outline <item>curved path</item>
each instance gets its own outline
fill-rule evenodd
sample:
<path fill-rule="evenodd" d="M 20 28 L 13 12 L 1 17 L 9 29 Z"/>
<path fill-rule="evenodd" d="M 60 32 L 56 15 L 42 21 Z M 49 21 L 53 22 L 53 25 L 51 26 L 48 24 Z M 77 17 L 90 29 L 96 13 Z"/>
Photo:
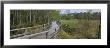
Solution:
<path fill-rule="evenodd" d="M 56 33 L 58 32 L 59 26 L 56 21 L 53 21 L 51 25 L 50 24 L 51 28 L 50 26 L 49 30 L 38 33 L 33 34 L 24 36 L 22 37 L 18 37 L 18 39 L 40 39 L 53 38 L 58 38 L 56 36 L 58 35 Z M 48 33 L 48 34 L 47 35 L 47 33 Z"/>

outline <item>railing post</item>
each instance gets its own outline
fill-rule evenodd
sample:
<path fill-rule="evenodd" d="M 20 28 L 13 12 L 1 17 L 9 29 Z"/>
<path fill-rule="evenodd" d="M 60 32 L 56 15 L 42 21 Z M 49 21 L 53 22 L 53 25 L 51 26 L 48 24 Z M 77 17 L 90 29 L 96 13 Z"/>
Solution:
<path fill-rule="evenodd" d="M 48 39 L 48 31 L 46 34 L 46 39 Z"/>
<path fill-rule="evenodd" d="M 43 26 L 43 30 L 44 32 L 45 25 L 44 23 Z"/>

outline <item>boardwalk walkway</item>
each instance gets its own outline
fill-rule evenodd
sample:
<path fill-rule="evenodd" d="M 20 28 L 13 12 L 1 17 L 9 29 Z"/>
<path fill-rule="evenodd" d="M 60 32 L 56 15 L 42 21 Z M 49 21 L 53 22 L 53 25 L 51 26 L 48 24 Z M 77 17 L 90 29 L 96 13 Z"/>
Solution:
<path fill-rule="evenodd" d="M 57 35 L 58 31 L 60 27 L 61 26 L 57 24 L 57 21 L 53 21 L 50 26 L 51 26 L 48 30 L 37 33 L 32 34 L 19 37 L 13 39 L 54 39 L 58 38 Z"/>

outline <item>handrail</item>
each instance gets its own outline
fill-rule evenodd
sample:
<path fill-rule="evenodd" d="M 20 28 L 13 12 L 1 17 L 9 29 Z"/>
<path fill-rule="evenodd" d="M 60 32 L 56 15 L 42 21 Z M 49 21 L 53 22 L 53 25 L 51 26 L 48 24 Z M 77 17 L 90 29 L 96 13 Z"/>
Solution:
<path fill-rule="evenodd" d="M 49 31 L 45 31 L 43 32 L 37 33 L 25 36 L 16 38 L 17 39 L 28 38 L 29 40 L 29 38 L 39 34 L 47 33 Z"/>
<path fill-rule="evenodd" d="M 9 30 L 12 31 L 19 30 L 23 30 L 27 29 L 36 28 L 44 25 L 45 27 L 45 24 L 42 25 L 41 25 L 30 27 L 23 28 L 15 29 Z M 48 22 L 47 24 L 49 24 Z"/>
<path fill-rule="evenodd" d="M 38 39 L 39 37 L 43 39 L 45 39 L 45 38 L 48 39 L 48 38 L 50 39 L 53 38 L 58 35 L 56 35 L 58 32 L 59 28 L 55 31 L 53 33 L 49 33 L 51 31 L 47 30 L 47 31 L 42 31 L 38 33 L 30 34 L 28 35 L 24 33 L 23 34 L 13 35 L 13 36 L 11 36 L 11 38 L 16 38 L 16 39 L 30 39 L 34 37 L 36 38 L 37 37 Z M 10 31 L 14 31 L 14 30 L 29 29 L 29 28 L 36 28 L 36 27 L 39 27 L 42 26 L 45 27 L 48 24 L 40 25 L 41 26 L 27 27 L 27 28 L 20 28 L 20 29 L 15 29 Z M 41 36 L 42 34 L 43 36 Z M 60 27 L 60 26 L 59 26 Z M 54 30 L 54 29 L 53 29 Z M 35 37 L 36 36 L 36 37 Z M 42 37 L 43 37 L 43 38 Z"/>

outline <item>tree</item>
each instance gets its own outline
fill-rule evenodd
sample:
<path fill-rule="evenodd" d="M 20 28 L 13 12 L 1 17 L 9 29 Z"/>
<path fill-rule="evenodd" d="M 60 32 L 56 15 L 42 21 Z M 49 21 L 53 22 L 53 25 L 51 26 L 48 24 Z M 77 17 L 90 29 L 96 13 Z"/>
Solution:
<path fill-rule="evenodd" d="M 60 20 L 60 18 L 61 18 L 58 10 L 52 10 L 50 14 L 51 18 L 54 20 Z"/>

